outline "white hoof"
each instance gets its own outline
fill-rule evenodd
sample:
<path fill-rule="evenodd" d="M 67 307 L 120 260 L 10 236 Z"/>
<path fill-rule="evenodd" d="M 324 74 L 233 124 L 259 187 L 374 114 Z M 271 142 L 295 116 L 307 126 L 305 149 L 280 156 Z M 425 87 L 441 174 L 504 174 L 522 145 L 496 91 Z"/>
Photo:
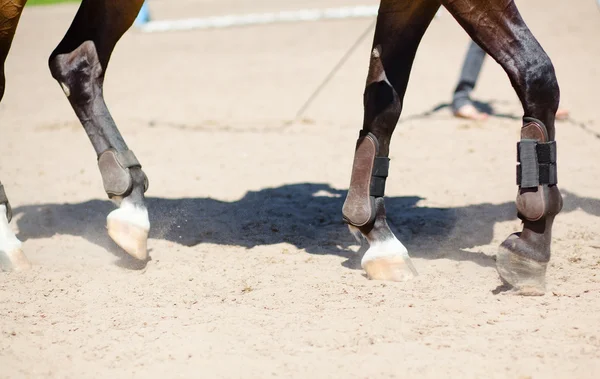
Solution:
<path fill-rule="evenodd" d="M 31 268 L 31 265 L 21 249 L 22 243 L 17 239 L 9 225 L 6 215 L 6 209 L 5 205 L 0 205 L 0 271 L 21 271 Z"/>
<path fill-rule="evenodd" d="M 113 211 L 107 216 L 107 225 L 108 233 L 112 240 L 130 255 L 135 258 L 142 261 L 148 259 L 147 242 L 150 225 L 148 216 L 148 212 L 146 208 L 136 206 L 124 199 L 121 204 L 120 208 Z"/>
<path fill-rule="evenodd" d="M 369 279 L 374 280 L 394 281 L 399 282 L 407 281 L 418 275 L 418 274 L 408 254 L 407 250 L 401 242 L 395 238 L 396 237 L 383 241 L 370 241 L 370 247 L 362 258 L 361 264 Z"/>
<path fill-rule="evenodd" d="M 2 248 L 0 248 L 0 271 L 23 271 L 32 268 L 30 263 L 19 246 L 18 248 L 14 248 L 10 250 L 5 250 Z"/>

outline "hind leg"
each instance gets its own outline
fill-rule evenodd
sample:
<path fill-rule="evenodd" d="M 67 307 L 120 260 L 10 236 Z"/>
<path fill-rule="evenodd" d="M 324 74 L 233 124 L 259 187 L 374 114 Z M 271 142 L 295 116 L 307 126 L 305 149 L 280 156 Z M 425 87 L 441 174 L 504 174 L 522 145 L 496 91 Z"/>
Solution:
<path fill-rule="evenodd" d="M 110 57 L 117 42 L 133 23 L 144 0 L 113 1 L 103 0 L 83 0 L 72 24 L 64 37 L 49 59 L 49 64 L 52 75 L 60 84 L 75 112 L 82 124 L 98 156 L 98 162 L 106 193 L 120 208 L 108 214 L 107 221 L 108 233 L 114 241 L 128 253 L 138 259 L 143 260 L 147 258 L 146 242 L 150 225 L 144 195 L 147 185 L 147 179 L 135 155 L 128 148 L 107 108 L 103 98 L 103 83 Z"/>
<path fill-rule="evenodd" d="M 525 24 L 512 0 L 483 1 L 469 0 L 443 0 L 442 2 L 474 40 L 492 56 L 505 70 L 523 106 L 524 114 L 520 142 L 518 146 L 518 192 L 516 202 L 518 214 L 524 223 L 522 232 L 511 235 L 502 243 L 497 258 L 497 268 L 502 279 L 513 287 L 518 293 L 526 295 L 544 294 L 546 267 L 550 259 L 551 231 L 554 218 L 562 209 L 562 198 L 557 186 L 556 171 L 555 116 L 559 101 L 559 90 L 553 66 L 549 58 Z"/>
<path fill-rule="evenodd" d="M 21 243 L 16 237 L 9 224 L 12 215 L 10 205 L 3 186 L 0 182 L 0 271 L 7 270 L 20 270 L 29 268 L 30 265 L 23 253 L 21 249 Z M 0 0 L 0 101 L 2 100 L 5 88 L 5 83 L 4 64 L 9 52 L 16 29 L 26 0 Z"/>
<path fill-rule="evenodd" d="M 420 41 L 429 24 L 435 15 L 439 7 L 437 0 L 429 0 L 400 2 L 382 0 L 380 6 L 364 97 L 364 123 L 356 146 L 350 186 L 343 208 L 343 216 L 353 232 L 362 234 L 369 243 L 369 247 L 362 259 L 361 264 L 370 279 L 400 281 L 412 278 L 416 273 L 406 249 L 389 228 L 386 218 L 384 195 L 385 181 L 388 173 L 390 140 L 399 118 L 412 64 Z"/>

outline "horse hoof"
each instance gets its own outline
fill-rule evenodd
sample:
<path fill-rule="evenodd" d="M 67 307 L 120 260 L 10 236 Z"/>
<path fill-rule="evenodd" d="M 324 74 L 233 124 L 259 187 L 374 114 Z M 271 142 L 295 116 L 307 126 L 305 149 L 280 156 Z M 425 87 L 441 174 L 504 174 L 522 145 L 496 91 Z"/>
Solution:
<path fill-rule="evenodd" d="M 362 266 L 370 280 L 377 280 L 401 282 L 407 281 L 417 276 L 417 272 L 408 256 L 391 256 L 378 258 L 362 262 Z"/>
<path fill-rule="evenodd" d="M 0 271 L 24 271 L 30 269 L 31 265 L 24 253 L 20 246 L 10 249 L 4 250 L 0 248 Z"/>
<path fill-rule="evenodd" d="M 149 224 L 147 210 L 143 208 L 133 207 L 122 207 L 111 212 L 107 218 L 107 225 L 108 233 L 115 243 L 128 253 L 131 256 L 142 261 L 147 260 L 148 256 L 147 247 L 147 242 L 149 230 Z"/>
<path fill-rule="evenodd" d="M 523 296 L 543 296 L 545 292 L 545 276 L 547 267 L 547 263 L 538 262 L 521 256 L 507 249 L 506 247 L 500 246 L 496 259 L 497 270 L 502 280 L 513 288 L 510 293 Z"/>

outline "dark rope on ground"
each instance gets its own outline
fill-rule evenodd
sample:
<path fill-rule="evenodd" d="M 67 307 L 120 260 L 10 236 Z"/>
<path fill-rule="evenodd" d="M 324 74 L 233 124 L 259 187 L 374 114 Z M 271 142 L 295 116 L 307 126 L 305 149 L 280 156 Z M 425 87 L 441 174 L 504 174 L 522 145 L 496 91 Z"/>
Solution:
<path fill-rule="evenodd" d="M 369 36 L 371 32 L 374 28 L 376 24 L 376 20 L 374 20 L 359 37 L 328 74 L 322 82 L 305 102 L 300 108 L 297 112 L 294 120 L 299 121 L 305 112 L 320 93 L 327 85 L 336 74 L 343 66 L 349 58 L 362 42 Z"/>
<path fill-rule="evenodd" d="M 572 119 L 571 117 L 564 121 L 566 121 L 572 124 L 577 126 L 587 133 L 593 136 L 598 139 L 600 139 L 600 133 L 596 132 L 586 125 L 586 123 Z"/>

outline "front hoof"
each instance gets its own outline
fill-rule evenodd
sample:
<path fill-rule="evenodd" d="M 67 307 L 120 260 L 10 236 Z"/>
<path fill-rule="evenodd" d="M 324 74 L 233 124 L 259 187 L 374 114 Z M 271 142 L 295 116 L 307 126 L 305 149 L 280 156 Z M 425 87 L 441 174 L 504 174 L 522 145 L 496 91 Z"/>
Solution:
<path fill-rule="evenodd" d="M 519 255 L 511 251 L 505 246 L 506 242 L 498 248 L 499 250 L 496 259 L 497 270 L 502 280 L 512 287 L 511 293 L 523 296 L 543 296 L 545 293 L 545 276 L 547 267 L 547 263 L 538 262 L 534 260 Z M 513 238 L 519 238 L 515 236 L 509 238 L 508 242 Z"/>
<path fill-rule="evenodd" d="M 413 265 L 411 259 L 407 256 L 392 256 L 388 257 L 382 257 L 369 260 L 362 262 L 362 266 L 366 273 L 368 278 L 372 280 L 377 280 L 401 282 L 407 281 L 418 275 L 416 270 Z"/>
<path fill-rule="evenodd" d="M 110 213 L 107 218 L 107 225 L 108 233 L 115 243 L 133 257 L 139 260 L 144 261 L 148 259 L 147 244 L 149 229 L 149 224 L 147 210 L 143 208 L 135 207 L 122 207 Z"/>
<path fill-rule="evenodd" d="M 23 271 L 27 270 L 31 268 L 31 264 L 23 252 L 20 246 L 5 250 L 0 248 L 0 271 Z"/>

